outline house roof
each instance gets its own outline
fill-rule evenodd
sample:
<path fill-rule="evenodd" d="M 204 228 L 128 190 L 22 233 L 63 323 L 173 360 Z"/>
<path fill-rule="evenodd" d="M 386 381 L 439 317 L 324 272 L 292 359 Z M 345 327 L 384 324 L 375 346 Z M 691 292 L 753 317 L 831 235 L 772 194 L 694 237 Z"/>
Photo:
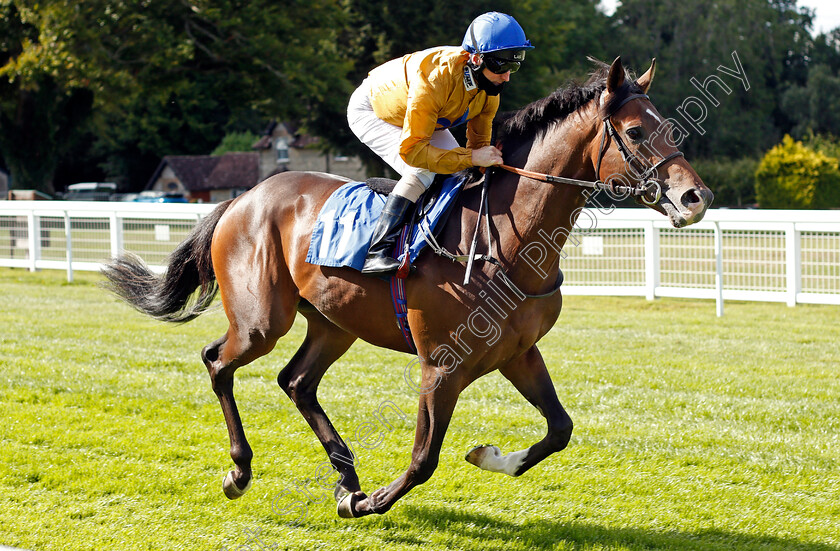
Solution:
<path fill-rule="evenodd" d="M 150 180 L 146 188 L 151 190 L 164 168 L 168 165 L 188 191 L 200 191 L 216 189 L 251 188 L 260 181 L 259 154 L 253 151 L 245 153 L 229 153 L 219 156 L 165 156 Z"/>
<path fill-rule="evenodd" d="M 275 131 L 280 124 L 284 130 L 283 134 L 287 134 L 291 140 L 289 146 L 293 148 L 302 149 L 317 144 L 321 141 L 319 137 L 305 134 L 299 134 L 297 125 L 287 122 L 282 123 L 272 122 L 268 126 L 258 141 L 253 144 L 252 148 L 256 150 L 263 150 L 272 148 L 272 140 Z"/>
<path fill-rule="evenodd" d="M 307 135 L 296 135 L 293 141 L 288 145 L 291 147 L 301 149 L 321 143 L 319 137 Z M 252 147 L 253 149 L 258 150 L 270 149 L 272 146 L 272 137 L 269 135 L 263 135 Z"/>
<path fill-rule="evenodd" d="M 263 135 L 251 148 L 256 149 L 262 150 L 271 148 L 271 141 L 272 139 L 270 135 Z"/>
<path fill-rule="evenodd" d="M 320 143 L 320 138 L 316 136 L 304 135 L 296 135 L 294 141 L 290 145 L 290 147 L 299 148 L 305 148 L 310 146 L 315 145 Z"/>

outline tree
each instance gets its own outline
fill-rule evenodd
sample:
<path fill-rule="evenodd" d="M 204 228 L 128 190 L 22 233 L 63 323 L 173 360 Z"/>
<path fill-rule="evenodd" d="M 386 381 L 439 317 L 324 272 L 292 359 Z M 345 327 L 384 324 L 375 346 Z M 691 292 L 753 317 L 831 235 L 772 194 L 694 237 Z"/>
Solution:
<path fill-rule="evenodd" d="M 810 134 L 827 134 L 840 135 L 840 99 L 837 95 L 837 91 L 840 87 L 840 27 L 828 34 L 821 34 L 815 39 L 811 49 L 810 58 L 811 62 L 808 69 L 806 82 L 792 84 L 784 91 L 781 104 L 786 116 L 791 122 L 791 134 L 800 138 Z"/>
<path fill-rule="evenodd" d="M 159 16 L 157 20 L 173 20 L 173 29 L 184 28 L 183 40 L 190 46 L 190 55 L 174 66 L 142 74 L 141 86 L 121 110 L 108 112 L 99 148 L 108 152 L 108 170 L 115 174 L 128 174 L 132 188 L 143 185 L 160 157 L 167 154 L 207 154 L 227 132 L 252 130 L 265 124 L 265 119 L 302 120 L 311 116 L 312 106 L 332 101 L 349 65 L 338 48 L 335 36 L 344 26 L 344 12 L 337 3 L 329 0 L 276 2 L 264 1 L 200 2 L 198 9 L 181 9 Z"/>
<path fill-rule="evenodd" d="M 703 181 L 714 193 L 714 204 L 715 208 L 726 207 L 742 207 L 756 203 L 755 190 L 755 175 L 759 160 L 752 158 L 729 159 L 723 158 L 717 159 L 696 159 L 691 162 L 692 167 L 701 177 Z"/>
<path fill-rule="evenodd" d="M 99 150 L 107 159 L 111 171 L 121 174 L 134 186 L 142 184 L 160 156 L 173 153 L 207 153 L 221 138 L 228 127 L 257 113 L 286 117 L 306 117 L 308 104 L 300 99 L 323 97 L 330 91 L 325 82 L 346 72 L 346 62 L 336 49 L 336 30 L 343 28 L 343 11 L 336 1 L 207 0 L 127 3 L 119 0 L 45 0 L 1 0 L 0 41 L 0 134 L 28 137 L 44 151 L 12 149 L 7 140 L 0 144 L 0 151 L 12 170 L 16 183 L 50 191 L 54 169 L 66 146 L 89 130 L 97 132 Z M 36 100 L 39 118 L 19 116 Z"/>
<path fill-rule="evenodd" d="M 37 37 L 37 31 L 26 11 L 22 13 L 15 4 L 4 0 L 0 5 L 0 153 L 11 173 L 13 185 L 18 188 L 31 188 L 54 194 L 51 182 L 61 154 L 71 148 L 92 107 L 92 93 L 81 86 L 61 86 L 58 69 L 45 62 L 25 47 Z"/>
<path fill-rule="evenodd" d="M 782 100 L 783 107 L 787 113 L 796 123 L 792 130 L 793 134 L 799 138 L 809 133 L 840 135 L 840 97 L 836 94 L 840 87 L 840 75 L 833 74 L 829 65 L 819 64 L 810 68 L 807 82 L 805 86 L 792 86 L 784 94 Z"/>
<path fill-rule="evenodd" d="M 840 26 L 828 33 L 822 33 L 815 38 L 809 56 L 813 65 L 826 65 L 830 70 L 835 75 L 840 73 Z"/>
<path fill-rule="evenodd" d="M 243 132 L 234 132 L 226 134 L 218 146 L 212 151 L 211 155 L 217 156 L 230 152 L 252 152 L 252 146 L 258 141 L 259 136 L 249 131 Z"/>
<path fill-rule="evenodd" d="M 708 111 L 705 119 L 699 126 L 704 132 L 690 127 L 691 137 L 681 146 L 689 157 L 744 157 L 758 154 L 777 142 L 781 134 L 789 129 L 790 122 L 780 108 L 780 89 L 791 83 L 802 83 L 807 77 L 807 54 L 810 43 L 811 11 L 796 6 L 795 0 L 723 0 L 712 3 L 700 0 L 672 3 L 665 0 L 624 0 L 616 11 L 613 22 L 617 39 L 610 42 L 611 55 L 622 55 L 636 67 L 646 67 L 651 57 L 657 57 L 657 73 L 651 94 L 661 112 L 686 124 L 677 109 L 682 106 L 687 112 L 691 107 L 684 102 L 693 97 L 703 101 Z M 709 90 L 720 104 L 715 107 L 692 82 L 692 77 L 701 86 L 711 74 L 721 78 L 730 93 L 710 82 Z M 720 72 L 719 65 L 734 69 L 733 51 L 737 54 L 749 83 L 749 91 L 742 82 Z M 699 109 L 695 107 L 694 116 L 700 118 Z"/>

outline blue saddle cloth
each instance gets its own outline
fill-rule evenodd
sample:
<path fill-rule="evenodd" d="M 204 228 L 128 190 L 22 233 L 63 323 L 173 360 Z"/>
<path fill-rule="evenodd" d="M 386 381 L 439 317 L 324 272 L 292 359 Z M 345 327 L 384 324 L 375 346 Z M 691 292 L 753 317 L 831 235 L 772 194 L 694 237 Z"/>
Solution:
<path fill-rule="evenodd" d="M 336 190 L 323 206 L 316 221 L 306 259 L 308 263 L 324 266 L 339 267 L 347 266 L 361 271 L 375 226 L 387 197 L 374 192 L 363 182 L 349 182 Z M 464 183 L 464 177 L 452 176 L 441 182 L 441 190 L 420 223 L 430 232 L 435 232 L 437 225 L 442 221 Z M 418 255 L 427 244 L 416 224 L 411 230 L 409 241 L 410 262 L 414 262 Z"/>

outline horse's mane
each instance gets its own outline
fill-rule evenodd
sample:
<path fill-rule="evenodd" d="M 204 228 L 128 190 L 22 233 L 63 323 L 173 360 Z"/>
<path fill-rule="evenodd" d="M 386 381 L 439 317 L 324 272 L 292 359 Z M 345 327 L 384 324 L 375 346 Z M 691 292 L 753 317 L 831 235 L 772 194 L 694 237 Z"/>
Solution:
<path fill-rule="evenodd" d="M 610 65 L 592 58 L 588 58 L 597 66 L 583 85 L 572 81 L 565 87 L 559 88 L 547 97 L 537 100 L 517 111 L 501 114 L 495 120 L 497 140 L 503 143 L 510 141 L 519 142 L 535 138 L 543 134 L 555 124 L 562 121 L 570 114 L 580 109 L 602 93 L 606 86 L 606 81 Z M 614 94 L 603 108 L 601 113 L 608 113 L 629 95 L 643 92 L 635 82 L 635 77 L 629 71 L 625 71 L 625 81 L 621 88 Z"/>
<path fill-rule="evenodd" d="M 563 121 L 566 117 L 582 108 L 601 94 L 606 87 L 606 82 L 610 65 L 590 57 L 589 60 L 596 66 L 585 83 L 580 84 L 572 80 L 567 86 L 559 88 L 548 96 L 537 100 L 517 111 L 498 114 L 494 121 L 494 134 L 493 143 L 502 143 L 503 149 L 509 151 L 526 142 L 531 141 L 544 134 L 554 125 Z M 600 113 L 609 113 L 630 94 L 644 93 L 635 81 L 635 76 L 625 69 L 625 82 L 603 107 Z M 482 174 L 474 167 L 466 170 L 472 172 L 470 180 L 479 179 Z"/>

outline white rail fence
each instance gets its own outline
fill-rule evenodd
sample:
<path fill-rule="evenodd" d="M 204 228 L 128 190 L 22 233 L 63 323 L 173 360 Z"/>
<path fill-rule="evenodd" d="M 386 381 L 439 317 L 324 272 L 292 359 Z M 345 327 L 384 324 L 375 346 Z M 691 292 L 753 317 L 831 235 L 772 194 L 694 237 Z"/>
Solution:
<path fill-rule="evenodd" d="M 564 293 L 582 295 L 613 295 L 715 299 L 721 315 L 724 300 L 770 301 L 840 305 L 840 211 L 783 211 L 710 210 L 702 222 L 683 229 L 673 229 L 664 217 L 647 209 L 617 209 L 608 213 L 589 208 L 578 220 L 577 229 L 565 246 L 561 266 L 566 275 Z M 138 255 L 156 270 L 162 270 L 167 255 L 186 237 L 197 221 L 216 205 L 104 203 L 24 201 L 0 201 L 0 266 L 66 270 L 70 281 L 74 270 L 99 270 L 103 262 L 127 250 Z"/>
<path fill-rule="evenodd" d="M 126 250 L 135 253 L 154 269 L 161 271 L 168 255 L 189 233 L 200 218 L 213 210 L 214 204 L 175 204 L 96 202 L 26 201 L 0 201 L 0 266 L 28 268 L 33 271 L 40 269 L 65 269 L 71 282 L 73 270 L 99 271 L 103 263 Z"/>

